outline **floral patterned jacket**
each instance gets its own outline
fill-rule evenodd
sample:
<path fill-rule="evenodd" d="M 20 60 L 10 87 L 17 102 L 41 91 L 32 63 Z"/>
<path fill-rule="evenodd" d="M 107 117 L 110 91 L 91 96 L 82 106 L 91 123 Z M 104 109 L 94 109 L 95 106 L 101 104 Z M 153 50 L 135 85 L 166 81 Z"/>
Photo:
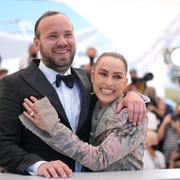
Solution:
<path fill-rule="evenodd" d="M 47 125 L 49 129 L 48 132 L 46 132 L 38 128 L 29 120 L 23 115 L 20 115 L 19 117 L 22 123 L 36 135 L 57 151 L 66 155 L 72 158 L 80 163 L 86 167 L 94 171 L 107 171 L 130 170 L 139 170 L 143 168 L 144 140 L 145 142 L 145 131 L 147 124 L 146 118 L 143 123 L 138 126 L 134 126 L 129 122 L 128 118 L 127 109 L 125 108 L 118 114 L 114 113 L 115 106 L 120 97 L 115 101 L 109 105 L 99 110 L 99 103 L 97 102 L 93 115 L 92 122 L 92 130 L 90 136 L 90 144 L 82 141 L 73 132 L 60 122 L 58 115 L 53 107 L 50 103 L 46 97 L 36 103 L 39 111 L 43 117 L 43 120 Z"/>

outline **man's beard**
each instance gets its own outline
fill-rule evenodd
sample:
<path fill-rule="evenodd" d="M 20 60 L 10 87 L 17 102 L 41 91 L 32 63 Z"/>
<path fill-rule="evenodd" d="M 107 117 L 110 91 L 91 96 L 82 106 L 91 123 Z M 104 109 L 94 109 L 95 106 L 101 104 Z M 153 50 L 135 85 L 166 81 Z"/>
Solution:
<path fill-rule="evenodd" d="M 58 72 L 62 73 L 66 72 L 66 71 L 71 65 L 73 61 L 75 53 L 75 50 L 74 52 L 71 56 L 70 59 L 71 60 L 66 63 L 64 63 L 60 64 L 56 63 L 55 59 L 50 55 L 49 54 L 43 47 L 41 44 L 40 49 L 41 55 L 43 63 L 48 67 Z"/>

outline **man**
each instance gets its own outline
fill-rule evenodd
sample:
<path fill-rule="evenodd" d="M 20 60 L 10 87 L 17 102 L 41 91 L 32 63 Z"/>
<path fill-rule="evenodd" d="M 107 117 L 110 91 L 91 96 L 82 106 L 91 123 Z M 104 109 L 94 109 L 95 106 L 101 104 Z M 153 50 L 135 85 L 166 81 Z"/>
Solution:
<path fill-rule="evenodd" d="M 91 122 L 91 114 L 95 100 L 94 95 L 91 91 L 91 84 L 85 70 L 70 68 L 76 51 L 76 44 L 73 31 L 73 27 L 69 19 L 61 13 L 52 11 L 54 12 L 48 12 L 41 16 L 35 24 L 35 33 L 34 44 L 40 52 L 42 59 L 40 62 L 36 59 L 31 63 L 29 67 L 7 77 L 0 82 L 0 138 L 0 166 L 2 166 L 10 172 L 22 174 L 28 174 L 49 177 L 67 177 L 72 175 L 71 169 L 77 172 L 77 166 L 73 160 L 53 150 L 30 132 L 22 126 L 18 117 L 24 110 L 22 104 L 26 97 L 34 96 L 37 98 L 41 98 L 47 96 L 57 111 L 62 123 L 73 130 L 83 141 L 87 141 L 89 137 L 90 126 Z M 146 110 L 144 102 L 139 95 L 134 92 L 129 92 L 118 106 L 116 110 L 118 111 L 124 106 L 128 106 L 130 119 L 134 119 L 133 123 L 135 124 L 143 119 Z M 65 80 L 60 82 L 60 75 L 72 75 L 76 83 L 69 88 L 65 83 Z"/>

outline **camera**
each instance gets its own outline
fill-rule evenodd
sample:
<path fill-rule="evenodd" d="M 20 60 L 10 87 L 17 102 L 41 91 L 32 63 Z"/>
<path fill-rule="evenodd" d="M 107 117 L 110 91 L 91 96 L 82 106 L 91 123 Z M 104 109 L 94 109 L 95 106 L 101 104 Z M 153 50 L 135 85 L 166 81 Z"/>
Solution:
<path fill-rule="evenodd" d="M 180 153 L 180 140 L 178 140 L 178 143 L 177 152 Z"/>

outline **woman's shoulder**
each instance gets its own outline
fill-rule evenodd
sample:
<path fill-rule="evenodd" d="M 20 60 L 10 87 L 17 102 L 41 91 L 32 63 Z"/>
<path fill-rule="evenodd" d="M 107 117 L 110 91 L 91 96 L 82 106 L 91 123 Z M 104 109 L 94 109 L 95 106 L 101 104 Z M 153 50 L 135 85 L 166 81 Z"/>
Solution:
<path fill-rule="evenodd" d="M 107 108 L 100 121 L 102 122 L 102 124 L 106 130 L 109 129 L 111 129 L 124 126 L 126 123 L 127 125 L 128 117 L 128 113 L 127 108 L 123 108 L 119 113 L 116 113 L 115 110 L 118 100 L 117 98 L 116 101 L 115 101 Z"/>
<path fill-rule="evenodd" d="M 111 122 L 118 123 L 118 126 L 122 126 L 127 123 L 128 117 L 128 112 L 127 108 L 123 108 L 119 113 L 115 112 L 116 107 L 119 102 L 121 101 L 122 97 L 118 97 L 107 109 L 106 113 L 103 115 L 110 118 L 108 118 Z"/>

